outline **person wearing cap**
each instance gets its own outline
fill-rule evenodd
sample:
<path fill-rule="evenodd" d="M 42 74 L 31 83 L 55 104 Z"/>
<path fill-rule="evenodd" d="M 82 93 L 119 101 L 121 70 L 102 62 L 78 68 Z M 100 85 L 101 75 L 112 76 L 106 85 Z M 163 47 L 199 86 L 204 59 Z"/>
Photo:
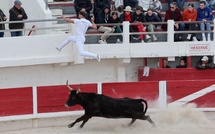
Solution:
<path fill-rule="evenodd" d="M 23 21 L 23 20 L 28 18 L 28 17 L 24 9 L 24 8 L 21 7 L 22 4 L 21 1 L 17 0 L 15 0 L 14 5 L 9 11 L 9 21 Z M 20 23 L 11 23 L 9 24 L 9 28 L 10 30 L 19 29 L 23 29 L 24 27 L 24 23 L 22 22 Z M 23 35 L 22 31 L 11 31 L 11 35 L 12 37 L 17 36 L 21 36 Z"/>
<path fill-rule="evenodd" d="M 2 10 L 0 8 L 0 22 L 6 21 L 7 19 L 7 18 Z M 5 25 L 4 24 L 0 24 L 0 30 L 5 30 Z M 4 36 L 4 32 L 0 32 L 0 37 L 3 37 Z"/>
<path fill-rule="evenodd" d="M 203 56 L 196 64 L 195 68 L 198 69 L 210 69 L 215 68 L 215 64 L 209 60 L 210 59 L 206 56 Z"/>
<path fill-rule="evenodd" d="M 76 24 L 77 26 L 77 30 L 76 28 L 77 34 L 76 36 L 69 36 L 64 42 L 57 46 L 56 45 L 56 49 L 60 52 L 65 46 L 71 42 L 71 41 L 76 43 L 77 48 L 80 55 L 83 56 L 90 57 L 96 59 L 100 62 L 100 55 L 92 53 L 85 51 L 84 50 L 85 35 L 89 27 L 94 28 L 92 29 L 97 29 L 97 27 L 95 23 L 93 18 L 91 18 L 91 22 L 85 18 L 86 12 L 80 11 L 79 14 L 79 19 L 71 19 L 65 18 L 63 15 L 62 17 L 66 22 Z"/>

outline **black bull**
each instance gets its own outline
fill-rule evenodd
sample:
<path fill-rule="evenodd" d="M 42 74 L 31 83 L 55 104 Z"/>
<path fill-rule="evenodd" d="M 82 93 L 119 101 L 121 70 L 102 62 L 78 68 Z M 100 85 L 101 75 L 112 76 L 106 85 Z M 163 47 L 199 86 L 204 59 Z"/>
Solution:
<path fill-rule="evenodd" d="M 151 119 L 149 115 L 145 115 L 145 114 L 147 110 L 148 106 L 146 101 L 142 99 L 120 98 L 113 98 L 103 95 L 101 95 L 93 93 L 81 93 L 80 90 L 80 85 L 78 90 L 74 90 L 68 85 L 68 81 L 67 80 L 67 85 L 70 90 L 70 94 L 68 99 L 65 104 L 66 107 L 73 106 L 77 104 L 81 105 L 84 109 L 85 110 L 85 114 L 79 118 L 74 122 L 68 125 L 69 128 L 73 127 L 77 122 L 83 121 L 81 125 L 80 126 L 81 129 L 87 121 L 93 116 L 109 118 L 130 118 L 132 119 L 130 123 L 128 124 L 129 126 L 133 124 L 134 123 L 136 119 L 144 120 L 148 120 L 153 126 L 155 125 L 153 121 Z M 143 102 L 145 105 L 145 109 L 144 111 L 144 107 Z"/>

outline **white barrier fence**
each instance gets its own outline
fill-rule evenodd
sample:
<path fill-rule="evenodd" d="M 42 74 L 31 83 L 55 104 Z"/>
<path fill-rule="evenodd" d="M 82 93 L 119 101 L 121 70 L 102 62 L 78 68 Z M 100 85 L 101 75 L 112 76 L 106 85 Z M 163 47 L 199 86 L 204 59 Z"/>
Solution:
<path fill-rule="evenodd" d="M 38 99 L 37 92 L 37 88 L 35 85 L 32 89 L 33 97 L 33 114 L 22 115 L 8 116 L 0 117 L 0 121 L 20 120 L 29 119 L 33 119 L 35 122 L 36 125 L 36 119 L 41 118 L 64 117 L 67 116 L 71 116 L 83 114 L 84 112 L 83 110 L 77 111 L 60 112 L 44 113 L 38 113 L 38 106 L 37 101 L 38 103 L 37 97 Z M 173 104 L 172 103 L 168 104 L 167 103 L 167 82 L 165 81 L 159 81 L 159 89 L 158 108 L 149 109 L 149 112 L 153 112 L 167 109 L 169 105 Z M 174 102 L 173 103 L 177 103 L 181 105 L 187 104 L 186 103 L 204 95 L 213 91 L 215 91 L 215 84 L 199 91 Z M 97 83 L 97 92 L 98 94 L 102 94 L 102 83 Z M 195 110 L 208 111 L 215 111 L 215 108 L 198 108 Z M 35 124 L 34 126 L 36 126 Z M 188 98 L 190 99 L 187 99 Z"/>

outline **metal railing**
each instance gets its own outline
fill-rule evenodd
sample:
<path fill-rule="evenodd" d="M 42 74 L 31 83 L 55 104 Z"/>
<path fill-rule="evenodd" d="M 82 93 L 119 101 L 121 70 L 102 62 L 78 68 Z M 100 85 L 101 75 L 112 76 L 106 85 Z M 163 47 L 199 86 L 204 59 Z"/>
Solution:
<path fill-rule="evenodd" d="M 122 35 L 124 40 L 130 39 L 129 38 L 130 35 L 147 34 L 166 34 L 167 36 L 167 41 L 170 42 L 174 42 L 174 34 L 178 34 L 180 33 L 184 34 L 191 33 L 202 33 L 202 31 L 201 30 L 189 31 L 175 31 L 174 28 L 174 24 L 177 23 L 172 20 L 168 20 L 167 22 L 156 22 L 136 23 L 131 23 L 127 22 L 111 24 L 97 24 L 97 26 L 110 26 L 108 27 L 115 26 L 122 26 L 122 33 L 111 33 L 106 35 Z M 61 18 L 57 19 L 48 19 L 32 20 L 16 21 L 12 21 L 0 22 L 0 24 L 20 23 L 33 23 L 33 25 L 37 26 L 34 28 L 26 28 L 26 27 L 23 29 L 12 29 L 0 30 L 0 32 L 22 31 L 28 31 L 35 30 L 33 31 L 44 30 L 56 30 L 63 31 L 66 33 L 71 33 L 72 31 L 71 29 L 75 27 L 76 26 L 66 25 L 68 23 L 60 23 L 65 25 L 61 26 L 56 26 L 59 24 L 55 24 L 57 25 L 53 27 L 53 25 L 42 27 L 36 27 L 38 26 L 34 24 L 37 23 L 46 23 L 51 22 L 62 21 L 62 19 Z M 160 25 L 167 24 L 167 31 L 162 31 L 164 30 L 152 32 L 131 32 L 129 31 L 129 27 L 135 25 L 140 25 L 138 24 L 142 24 L 145 26 L 153 24 L 154 25 Z M 91 35 L 89 31 L 86 35 L 87 36 L 100 36 L 104 34 L 104 33 L 97 31 L 96 31 L 92 34 Z M 193 21 L 189 22 L 181 21 L 176 22 L 178 23 L 182 23 L 187 24 L 194 23 L 198 25 L 200 23 L 204 23 L 201 21 Z M 208 30 L 203 31 L 206 33 L 210 32 L 214 33 L 215 31 L 215 29 L 207 31 Z M 208 21 L 214 28 L 214 20 L 212 21 Z M 213 39 L 215 39 L 215 34 L 213 34 Z M 129 41 L 125 43 L 129 43 Z"/>

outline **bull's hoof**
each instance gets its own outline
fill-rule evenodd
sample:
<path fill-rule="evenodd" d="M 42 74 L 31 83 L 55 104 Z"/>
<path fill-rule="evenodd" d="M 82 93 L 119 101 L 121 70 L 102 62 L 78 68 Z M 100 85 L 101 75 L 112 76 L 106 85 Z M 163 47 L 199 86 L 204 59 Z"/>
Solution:
<path fill-rule="evenodd" d="M 74 124 L 72 123 L 68 125 L 68 128 L 70 128 L 74 126 Z"/>

